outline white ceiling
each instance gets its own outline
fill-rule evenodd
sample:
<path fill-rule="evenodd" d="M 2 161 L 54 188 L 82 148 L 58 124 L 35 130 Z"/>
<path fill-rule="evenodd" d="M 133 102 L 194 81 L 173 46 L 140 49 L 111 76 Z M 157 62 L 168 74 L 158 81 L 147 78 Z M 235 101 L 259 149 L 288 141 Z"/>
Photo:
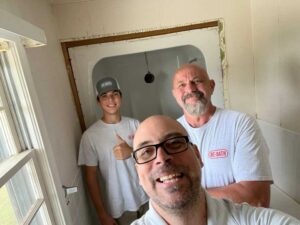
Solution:
<path fill-rule="evenodd" d="M 82 2 L 95 1 L 93 0 L 50 0 L 50 3 L 53 4 L 62 4 L 71 3 Z"/>

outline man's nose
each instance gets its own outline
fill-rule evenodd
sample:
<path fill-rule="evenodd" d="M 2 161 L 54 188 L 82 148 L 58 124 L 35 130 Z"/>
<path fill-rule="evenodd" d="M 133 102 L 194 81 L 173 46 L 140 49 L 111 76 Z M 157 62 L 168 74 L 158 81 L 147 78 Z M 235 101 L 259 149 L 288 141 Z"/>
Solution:
<path fill-rule="evenodd" d="M 160 164 L 165 162 L 171 160 L 172 156 L 173 155 L 169 155 L 162 146 L 159 146 L 157 150 L 157 156 L 155 160 L 156 165 L 157 164 Z"/>
<path fill-rule="evenodd" d="M 114 96 L 112 95 L 108 95 L 107 98 L 109 100 L 113 100 L 114 98 Z"/>
<path fill-rule="evenodd" d="M 188 82 L 186 86 L 186 91 L 193 92 L 193 91 L 197 90 L 197 85 L 196 87 L 195 83 L 192 82 Z"/>

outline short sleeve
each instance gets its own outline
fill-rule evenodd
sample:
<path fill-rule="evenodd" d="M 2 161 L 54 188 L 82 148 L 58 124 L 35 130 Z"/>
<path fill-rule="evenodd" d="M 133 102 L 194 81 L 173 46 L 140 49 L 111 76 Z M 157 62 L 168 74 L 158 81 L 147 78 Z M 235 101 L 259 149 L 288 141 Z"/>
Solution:
<path fill-rule="evenodd" d="M 140 124 L 140 122 L 139 121 L 135 119 L 134 122 L 135 128 L 137 129 Z"/>
<path fill-rule="evenodd" d="M 88 133 L 84 133 L 81 139 L 79 151 L 78 161 L 78 165 L 97 166 L 98 164 L 98 160 L 97 153 L 89 137 Z"/>
<path fill-rule="evenodd" d="M 236 182 L 242 181 L 261 180 L 272 180 L 272 177 L 269 160 L 269 150 L 264 138 L 262 135 L 257 123 L 256 123 L 255 119 L 247 115 L 243 115 L 240 119 L 236 125 L 237 132 L 236 135 L 236 144 L 234 161 L 233 165 L 234 175 Z"/>

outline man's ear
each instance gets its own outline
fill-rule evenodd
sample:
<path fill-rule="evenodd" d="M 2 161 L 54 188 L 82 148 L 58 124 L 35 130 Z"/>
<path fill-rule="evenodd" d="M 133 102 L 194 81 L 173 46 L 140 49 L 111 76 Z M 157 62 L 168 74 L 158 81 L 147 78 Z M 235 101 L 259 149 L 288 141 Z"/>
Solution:
<path fill-rule="evenodd" d="M 201 157 L 200 152 L 198 149 L 197 145 L 193 144 L 192 145 L 194 152 L 200 163 L 201 169 L 203 166 L 203 162 Z"/>
<path fill-rule="evenodd" d="M 210 86 L 213 94 L 215 87 L 215 82 L 212 78 L 210 81 Z"/>
<path fill-rule="evenodd" d="M 172 94 L 175 99 L 176 99 L 175 91 L 172 87 Z"/>

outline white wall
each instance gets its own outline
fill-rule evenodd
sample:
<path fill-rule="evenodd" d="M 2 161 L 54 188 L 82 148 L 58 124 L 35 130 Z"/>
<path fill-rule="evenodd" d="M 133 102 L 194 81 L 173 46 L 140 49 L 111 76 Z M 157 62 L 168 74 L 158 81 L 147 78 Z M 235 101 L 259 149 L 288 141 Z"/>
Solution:
<path fill-rule="evenodd" d="M 299 165 L 300 157 L 299 151 L 300 141 L 300 134 L 286 129 L 281 128 L 276 125 L 264 121 L 258 120 L 260 127 L 270 149 L 270 159 L 274 182 L 276 186 L 273 185 L 271 199 L 271 207 L 287 212 L 292 215 L 300 219 L 299 188 L 300 172 L 300 163 Z"/>
<path fill-rule="evenodd" d="M 62 185 L 68 186 L 79 183 L 82 186 L 80 171 L 76 164 L 77 158 L 77 149 L 81 134 L 80 128 L 74 105 L 71 91 L 58 38 L 56 32 L 56 23 L 54 15 L 52 13 L 51 5 L 45 0 L 17 0 L 13 1 L 9 0 L 0 0 L 0 8 L 13 14 L 39 27 L 45 31 L 48 43 L 45 47 L 27 49 L 28 56 L 38 100 L 42 113 L 37 117 L 42 119 L 46 129 L 47 136 L 49 140 L 45 147 L 48 154 L 57 189 L 65 216 L 67 224 L 88 224 L 89 219 L 84 191 L 81 187 L 80 193 L 71 197 L 69 205 L 67 205 L 64 196 Z M 50 197 L 53 197 L 50 192 Z"/>
<path fill-rule="evenodd" d="M 83 1 L 72 3 L 53 5 L 53 9 L 58 21 L 59 31 L 59 37 L 63 40 L 72 40 L 95 37 L 134 32 L 143 30 L 160 29 L 193 23 L 197 23 L 209 20 L 215 20 L 219 18 L 224 18 L 225 22 L 225 30 L 227 54 L 229 66 L 228 71 L 229 76 L 226 82 L 228 82 L 230 98 L 230 108 L 237 109 L 255 115 L 254 83 L 253 70 L 252 48 L 251 31 L 250 27 L 251 23 L 250 0 L 245 1 L 231 0 L 188 0 L 184 1 L 178 0 L 170 0 L 150 1 L 140 0 L 118 1 L 95 0 L 93 1 Z"/>
<path fill-rule="evenodd" d="M 272 1 L 253 0 L 252 3 L 252 16 L 253 46 L 256 98 L 256 109 L 258 118 L 264 122 L 262 128 L 271 149 L 271 160 L 275 182 L 282 190 L 299 203 L 300 203 L 300 150 L 299 152 L 300 122 L 299 118 L 300 112 L 300 44 L 299 46 L 300 34 L 299 26 L 300 20 L 299 10 L 300 6 L 300 1 L 293 1 L 283 2 L 278 0 Z M 300 209 L 297 214 L 300 216 Z"/>
<path fill-rule="evenodd" d="M 140 0 L 118 1 L 96 0 L 92 1 L 62 4 L 53 5 L 54 12 L 58 20 L 60 40 L 73 40 L 155 29 L 183 25 L 221 18 L 225 21 L 226 50 L 228 62 L 228 77 L 225 77 L 229 99 L 229 108 L 249 113 L 256 116 L 261 120 L 267 122 L 269 126 L 261 127 L 271 148 L 272 168 L 278 172 L 277 160 L 281 156 L 275 152 L 292 152 L 295 158 L 299 158 L 299 148 L 295 139 L 286 139 L 284 128 L 289 132 L 300 133 L 300 121 L 297 117 L 300 112 L 300 101 L 298 100 L 300 92 L 299 41 L 300 32 L 298 28 L 300 17 L 298 10 L 300 6 L 300 1 L 254 0 L 250 1 L 228 0 L 192 0 L 182 1 L 178 0 L 144 1 Z M 300 189 L 299 169 L 293 173 L 299 179 L 295 179 L 289 176 L 290 169 L 285 168 L 287 185 L 283 185 L 282 179 L 275 174 L 275 182 L 283 191 L 291 196 L 299 203 Z M 285 143 L 291 143 L 287 146 L 280 148 L 271 144 L 275 142 L 271 133 L 279 133 L 279 138 Z M 293 192 L 286 187 L 294 186 Z"/>
<path fill-rule="evenodd" d="M 299 26 L 300 20 L 300 15 L 298 11 L 300 7 L 300 1 L 295 1 L 283 2 L 278 0 L 272 1 L 264 1 L 254 0 L 252 6 L 253 34 L 253 48 L 255 64 L 255 68 L 257 112 L 259 118 L 281 127 L 289 129 L 299 133 L 300 131 L 300 120 L 297 118 L 300 113 L 300 103 L 299 99 L 300 93 L 300 44 L 299 46 L 300 34 Z"/>
<path fill-rule="evenodd" d="M 98 0 L 64 4 L 54 4 L 52 10 L 46 0 L 0 0 L 0 8 L 13 13 L 44 29 L 49 43 L 46 47 L 28 50 L 29 59 L 52 148 L 55 163 L 60 171 L 58 185 L 72 183 L 78 170 L 76 166 L 76 151 L 80 137 L 80 130 L 59 45 L 58 38 L 62 40 L 71 40 L 132 32 L 142 30 L 156 29 L 182 25 L 220 18 L 224 18 L 225 24 L 226 48 L 228 63 L 228 76 L 225 81 L 228 85 L 229 107 L 258 116 L 262 120 L 270 123 L 272 131 L 281 131 L 282 127 L 300 134 L 300 121 L 297 117 L 300 109 L 298 97 L 300 89 L 299 68 L 299 31 L 297 27 L 300 21 L 299 1 L 288 1 L 288 2 L 264 0 L 241 1 L 237 0 L 172 0 L 150 1 L 136 0 L 120 1 Z M 72 204 L 67 207 L 71 215 L 78 215 Z M 81 200 L 75 198 L 73 202 L 80 203 L 78 208 L 83 212 Z M 299 203 L 299 187 L 293 195 Z M 299 186 L 299 171 L 297 177 L 295 188 Z M 295 157 L 299 157 L 299 151 L 294 150 Z M 296 141 L 292 140 L 292 144 L 298 149 Z M 58 35 L 56 35 L 55 25 L 58 29 Z M 283 154 L 287 149 L 280 149 Z M 81 212 L 79 220 L 84 217 Z M 268 143 L 274 143 L 271 138 Z"/>

